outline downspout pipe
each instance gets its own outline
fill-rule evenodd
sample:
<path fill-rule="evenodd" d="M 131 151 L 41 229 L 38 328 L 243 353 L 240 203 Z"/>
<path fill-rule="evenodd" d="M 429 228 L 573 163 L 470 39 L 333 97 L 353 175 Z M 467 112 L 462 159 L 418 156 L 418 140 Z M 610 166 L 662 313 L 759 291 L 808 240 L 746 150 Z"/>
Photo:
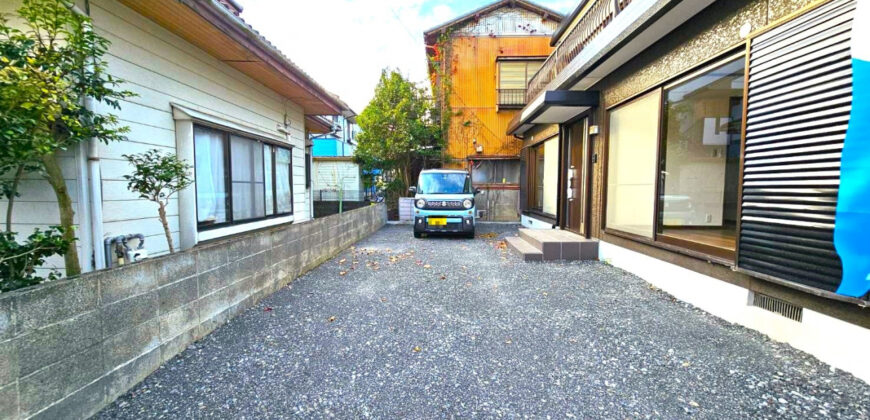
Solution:
<path fill-rule="evenodd" d="M 94 270 L 107 268 L 105 253 L 97 251 L 103 248 L 102 239 L 104 235 L 103 226 L 102 201 L 102 188 L 99 149 L 99 145 L 96 139 L 90 138 L 87 142 L 87 150 L 88 196 L 88 202 L 90 209 L 90 214 L 86 215 L 90 223 L 91 242 L 90 247 L 93 251 Z M 70 4 L 70 10 L 77 14 L 89 18 L 89 2 L 85 0 L 85 11 L 75 4 Z M 86 97 L 83 104 L 86 110 L 93 112 L 96 108 L 96 101 L 91 97 Z"/>

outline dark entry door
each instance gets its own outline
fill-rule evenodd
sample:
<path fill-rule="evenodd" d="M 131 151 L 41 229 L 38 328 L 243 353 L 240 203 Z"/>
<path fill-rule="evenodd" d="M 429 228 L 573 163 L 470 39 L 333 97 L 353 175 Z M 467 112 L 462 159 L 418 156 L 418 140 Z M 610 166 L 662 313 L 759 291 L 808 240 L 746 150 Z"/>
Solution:
<path fill-rule="evenodd" d="M 563 220 L 563 228 L 582 235 L 586 237 L 586 214 L 588 174 L 588 154 L 587 117 L 568 126 L 565 154 L 566 158 L 564 163 L 566 187 L 564 203 L 566 216 Z"/>

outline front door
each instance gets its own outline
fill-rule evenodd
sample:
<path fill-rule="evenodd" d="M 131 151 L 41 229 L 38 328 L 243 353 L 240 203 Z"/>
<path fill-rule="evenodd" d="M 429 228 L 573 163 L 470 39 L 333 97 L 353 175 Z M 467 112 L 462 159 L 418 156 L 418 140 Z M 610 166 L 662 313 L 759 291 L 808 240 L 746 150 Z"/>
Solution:
<path fill-rule="evenodd" d="M 565 172 L 566 199 L 562 201 L 565 205 L 565 217 L 563 221 L 563 228 L 587 237 L 586 226 L 586 215 L 588 172 L 588 153 L 587 118 L 583 118 L 567 127 L 567 139 L 565 153 Z"/>

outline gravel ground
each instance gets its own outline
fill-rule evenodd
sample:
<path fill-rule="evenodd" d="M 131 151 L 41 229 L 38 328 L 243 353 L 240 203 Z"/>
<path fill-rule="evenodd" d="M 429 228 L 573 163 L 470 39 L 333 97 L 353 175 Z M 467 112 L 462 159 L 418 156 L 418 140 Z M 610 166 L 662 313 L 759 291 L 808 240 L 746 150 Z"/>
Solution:
<path fill-rule="evenodd" d="M 598 262 L 524 263 L 506 251 L 498 238 L 515 234 L 515 225 L 483 225 L 476 240 L 444 238 L 412 239 L 410 226 L 388 226 L 273 295 L 183 352 L 101 413 L 100 418 L 171 418 L 404 417 L 707 418 L 870 418 L 870 386 L 799 351 L 744 328 L 727 323 L 678 301 L 619 269 Z"/>

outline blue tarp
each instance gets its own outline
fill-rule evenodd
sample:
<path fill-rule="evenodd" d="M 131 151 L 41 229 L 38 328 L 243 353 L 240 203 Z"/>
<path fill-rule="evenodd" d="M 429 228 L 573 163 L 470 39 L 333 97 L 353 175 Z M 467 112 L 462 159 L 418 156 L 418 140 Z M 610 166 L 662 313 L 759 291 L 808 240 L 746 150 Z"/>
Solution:
<path fill-rule="evenodd" d="M 836 293 L 853 297 L 862 297 L 870 293 L 870 62 L 853 57 L 853 99 L 850 119 L 841 160 L 841 174 L 834 232 L 834 244 L 843 264 L 843 278 Z M 858 40 L 853 35 L 853 42 Z M 855 24 L 859 22 L 856 17 Z"/>

